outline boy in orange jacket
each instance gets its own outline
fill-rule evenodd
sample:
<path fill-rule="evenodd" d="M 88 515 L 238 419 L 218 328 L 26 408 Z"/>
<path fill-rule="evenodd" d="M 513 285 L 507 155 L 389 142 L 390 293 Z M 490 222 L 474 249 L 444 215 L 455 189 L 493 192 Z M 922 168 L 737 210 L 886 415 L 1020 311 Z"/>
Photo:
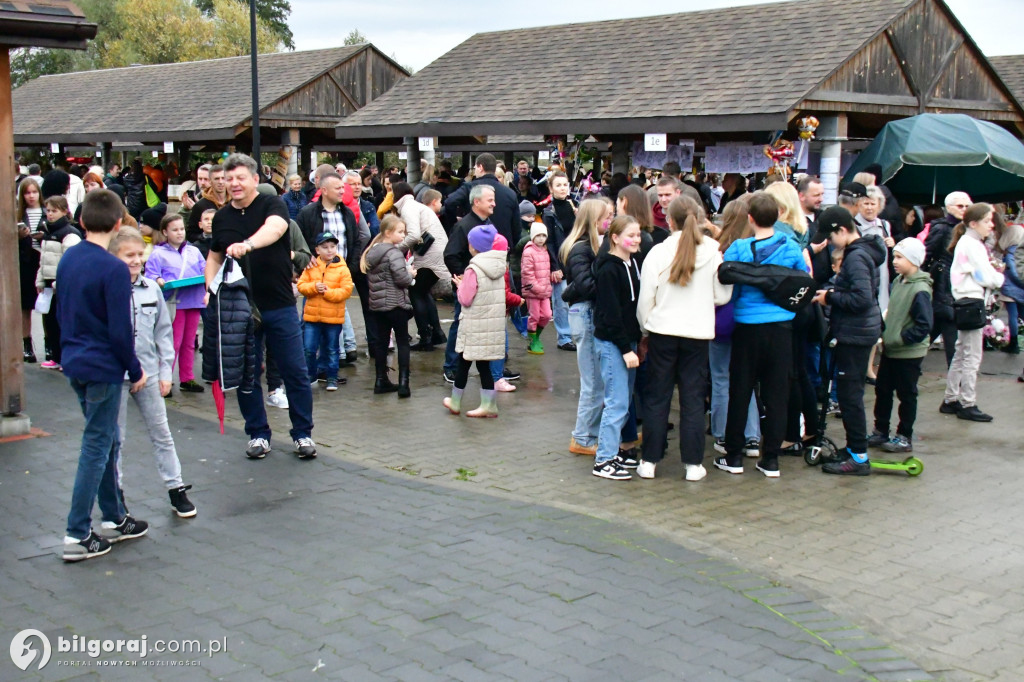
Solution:
<path fill-rule="evenodd" d="M 327 391 L 337 391 L 339 383 L 346 383 L 346 379 L 338 377 L 340 336 L 345 317 L 345 302 L 352 294 L 353 284 L 351 274 L 344 260 L 338 256 L 338 238 L 330 232 L 323 232 L 316 237 L 315 246 L 317 257 L 302 274 L 297 285 L 298 290 L 306 299 L 304 310 L 304 348 L 310 375 L 315 383 L 317 374 L 317 352 L 327 355 Z"/>

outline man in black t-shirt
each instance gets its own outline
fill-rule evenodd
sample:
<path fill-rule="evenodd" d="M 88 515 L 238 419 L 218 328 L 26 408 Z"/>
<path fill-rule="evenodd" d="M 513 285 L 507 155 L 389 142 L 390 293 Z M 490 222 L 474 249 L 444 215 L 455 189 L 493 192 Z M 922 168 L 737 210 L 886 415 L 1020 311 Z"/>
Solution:
<path fill-rule="evenodd" d="M 286 388 L 295 451 L 300 459 L 316 458 L 316 448 L 312 436 L 312 396 L 303 349 L 299 322 L 292 290 L 292 268 L 288 235 L 289 218 L 286 204 L 278 197 L 258 193 L 258 167 L 252 158 L 243 154 L 233 154 L 224 162 L 230 202 L 216 213 L 213 220 L 213 234 L 205 275 L 208 288 L 227 256 L 238 260 L 251 289 L 253 303 L 262 319 L 256 330 L 256 376 L 253 390 L 249 392 L 238 391 L 238 402 L 250 440 L 246 452 L 249 458 L 262 460 L 270 450 L 271 431 L 267 419 L 260 379 L 264 341 L 276 362 Z"/>

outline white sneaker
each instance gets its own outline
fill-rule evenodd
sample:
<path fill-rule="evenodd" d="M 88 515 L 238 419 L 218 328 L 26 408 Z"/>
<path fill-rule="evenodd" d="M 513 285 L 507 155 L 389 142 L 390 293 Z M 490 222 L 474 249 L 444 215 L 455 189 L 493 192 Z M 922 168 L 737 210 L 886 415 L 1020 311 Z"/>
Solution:
<path fill-rule="evenodd" d="M 689 464 L 685 464 L 685 480 L 690 481 L 698 481 L 703 479 L 706 477 L 707 473 L 706 469 L 700 464 L 695 465 Z"/>
<path fill-rule="evenodd" d="M 641 460 L 636 470 L 637 475 L 641 478 L 646 479 L 654 479 L 655 475 L 656 463 L 643 460 Z"/>
<path fill-rule="evenodd" d="M 517 387 L 512 384 L 504 378 L 500 378 L 494 385 L 494 390 L 501 392 L 511 392 L 515 391 Z"/>
<path fill-rule="evenodd" d="M 268 393 L 266 400 L 268 405 L 282 409 L 289 409 L 289 403 L 286 394 L 283 388 L 279 387 L 272 392 Z"/>

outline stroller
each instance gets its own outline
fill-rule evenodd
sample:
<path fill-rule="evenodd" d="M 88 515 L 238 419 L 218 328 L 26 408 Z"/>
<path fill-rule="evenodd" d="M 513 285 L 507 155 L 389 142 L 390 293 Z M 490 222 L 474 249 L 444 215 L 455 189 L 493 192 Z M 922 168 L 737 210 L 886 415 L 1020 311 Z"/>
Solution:
<path fill-rule="evenodd" d="M 836 462 L 843 459 L 841 452 L 833 439 L 826 435 L 831 387 L 834 380 L 834 351 L 838 341 L 834 338 L 829 338 L 823 344 L 819 366 L 820 375 L 822 380 L 818 388 L 817 398 L 820 406 L 819 417 L 815 432 L 813 445 L 804 450 L 804 459 L 807 465 L 814 466 L 827 462 Z M 900 461 L 870 458 L 871 470 L 902 471 L 914 478 L 923 472 L 923 462 L 916 457 L 912 456 Z"/>

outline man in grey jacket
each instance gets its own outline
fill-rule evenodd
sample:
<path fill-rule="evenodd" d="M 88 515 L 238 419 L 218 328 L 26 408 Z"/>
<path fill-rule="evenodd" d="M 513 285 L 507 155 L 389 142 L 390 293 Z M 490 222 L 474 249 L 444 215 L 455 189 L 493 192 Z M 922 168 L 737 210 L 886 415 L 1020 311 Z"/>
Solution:
<path fill-rule="evenodd" d="M 149 381 L 140 391 L 131 394 L 140 412 L 154 448 L 157 468 L 168 490 L 171 504 L 179 517 L 188 518 L 196 515 L 196 508 L 189 500 L 186 493 L 191 487 L 183 484 L 180 464 L 168 423 L 164 397 L 170 393 L 172 384 L 172 372 L 175 359 L 172 320 L 161 289 L 156 283 L 141 274 L 145 244 L 140 233 L 133 228 L 122 227 L 109 246 L 109 251 L 127 264 L 132 278 L 132 315 L 136 356 L 147 376 L 158 378 L 158 382 Z M 123 463 L 127 421 L 127 403 L 129 392 L 123 390 L 118 417 L 119 439 L 121 450 L 119 457 Z M 118 489 L 123 491 L 118 470 Z"/>

